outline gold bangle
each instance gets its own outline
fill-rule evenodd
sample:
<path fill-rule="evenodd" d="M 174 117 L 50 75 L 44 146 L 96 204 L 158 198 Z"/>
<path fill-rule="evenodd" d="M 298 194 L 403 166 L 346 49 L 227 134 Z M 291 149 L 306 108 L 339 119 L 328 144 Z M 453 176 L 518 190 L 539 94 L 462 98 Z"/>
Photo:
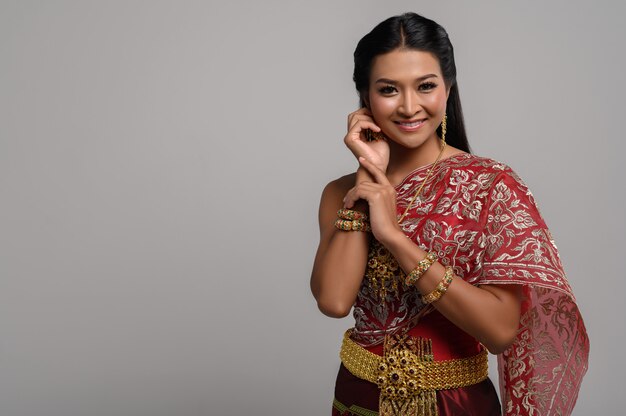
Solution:
<path fill-rule="evenodd" d="M 429 304 L 439 300 L 448 289 L 452 281 L 454 276 L 454 272 L 451 266 L 446 266 L 444 276 L 435 289 L 430 293 L 424 296 L 422 296 L 422 300 L 425 304 Z"/>
<path fill-rule="evenodd" d="M 362 220 L 367 221 L 368 217 L 366 213 L 359 211 L 348 209 L 342 209 L 338 210 L 338 217 L 345 220 Z"/>
<path fill-rule="evenodd" d="M 352 222 L 351 220 L 352 226 L 352 231 L 363 231 L 368 232 L 366 231 L 371 231 L 371 229 L 368 223 L 362 220 L 353 220 Z"/>
<path fill-rule="evenodd" d="M 413 285 L 419 280 L 438 258 L 434 252 L 429 252 L 424 259 L 420 260 L 417 265 L 407 276 L 404 283 L 408 286 Z"/>
<path fill-rule="evenodd" d="M 335 227 L 341 230 L 346 231 L 351 231 L 352 227 L 352 221 L 342 219 L 338 218 L 335 222 Z"/>
<path fill-rule="evenodd" d="M 335 220 L 335 227 L 341 230 L 346 231 L 361 231 L 370 232 L 371 230 L 370 224 L 362 220 L 347 220 L 339 218 Z"/>

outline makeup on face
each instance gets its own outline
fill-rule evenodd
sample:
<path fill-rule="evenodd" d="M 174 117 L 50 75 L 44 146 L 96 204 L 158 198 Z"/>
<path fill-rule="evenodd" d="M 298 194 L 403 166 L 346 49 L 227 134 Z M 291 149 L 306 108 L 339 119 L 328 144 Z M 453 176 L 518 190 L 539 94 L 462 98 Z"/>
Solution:
<path fill-rule="evenodd" d="M 390 139 L 403 146 L 412 148 L 420 145 L 430 139 L 436 139 L 436 131 L 445 112 L 447 93 L 438 61 L 431 53 L 420 51 L 403 49 L 393 51 L 376 57 L 372 66 L 369 99 L 370 110 L 377 124 Z"/>

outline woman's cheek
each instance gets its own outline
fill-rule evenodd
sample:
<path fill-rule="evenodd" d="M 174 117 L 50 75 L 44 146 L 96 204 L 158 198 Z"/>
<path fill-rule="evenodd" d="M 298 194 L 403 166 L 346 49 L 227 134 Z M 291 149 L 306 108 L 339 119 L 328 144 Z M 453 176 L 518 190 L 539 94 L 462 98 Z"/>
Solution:
<path fill-rule="evenodd" d="M 371 102 L 371 110 L 374 117 L 383 117 L 392 114 L 395 108 L 395 104 L 393 99 L 384 99 L 379 97 L 378 99 L 373 99 Z"/>

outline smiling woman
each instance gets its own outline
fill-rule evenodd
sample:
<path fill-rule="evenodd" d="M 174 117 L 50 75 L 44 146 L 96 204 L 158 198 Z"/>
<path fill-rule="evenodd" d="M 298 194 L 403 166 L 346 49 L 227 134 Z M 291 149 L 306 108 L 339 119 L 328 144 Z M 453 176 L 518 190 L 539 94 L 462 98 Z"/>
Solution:
<path fill-rule="evenodd" d="M 320 202 L 320 240 L 311 278 L 311 288 L 321 311 L 331 317 L 344 317 L 353 309 L 356 326 L 346 332 L 340 354 L 342 363 L 337 376 L 333 415 L 466 415 L 571 414 L 587 364 L 589 345 L 586 331 L 564 272 L 553 240 L 528 188 L 506 164 L 470 154 L 461 111 L 452 46 L 443 27 L 412 12 L 383 21 L 361 40 L 356 49 L 354 79 L 363 107 L 349 115 L 345 144 L 359 161 L 358 171 L 328 183 Z M 487 351 L 498 354 L 502 407 L 487 372 Z"/>
<path fill-rule="evenodd" d="M 395 157 L 387 166 L 387 174 L 392 183 L 397 183 L 412 167 L 427 164 L 430 159 L 414 160 L 420 156 L 427 156 L 438 151 L 439 141 L 432 135 L 441 123 L 446 111 L 446 103 L 450 90 L 444 82 L 437 58 L 429 52 L 407 49 L 397 49 L 374 58 L 370 78 L 368 93 L 364 95 L 365 104 L 376 124 L 383 130 L 391 151 L 390 156 Z M 450 147 L 444 157 L 459 151 Z M 421 152 L 410 152 L 419 147 Z M 394 169 L 400 173 L 395 174 Z"/>

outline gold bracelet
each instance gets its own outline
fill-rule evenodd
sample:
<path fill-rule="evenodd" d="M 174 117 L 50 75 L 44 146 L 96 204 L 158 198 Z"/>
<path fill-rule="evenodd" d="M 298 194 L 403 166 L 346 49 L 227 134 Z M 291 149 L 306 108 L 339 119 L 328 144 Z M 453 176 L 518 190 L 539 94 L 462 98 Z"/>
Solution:
<path fill-rule="evenodd" d="M 419 280 L 438 258 L 434 252 L 429 252 L 424 259 L 420 260 L 416 268 L 411 271 L 407 276 L 405 280 L 406 286 L 413 285 Z"/>
<path fill-rule="evenodd" d="M 366 222 L 362 220 L 347 220 L 339 218 L 335 222 L 335 227 L 341 230 L 346 231 L 360 231 L 371 232 L 371 226 Z"/>
<path fill-rule="evenodd" d="M 367 221 L 368 217 L 366 213 L 359 211 L 348 209 L 341 209 L 339 210 L 338 211 L 338 216 L 340 219 L 349 220 L 362 220 Z"/>
<path fill-rule="evenodd" d="M 439 300 L 448 289 L 452 281 L 454 276 L 454 272 L 451 266 L 446 266 L 444 276 L 435 289 L 430 293 L 424 296 L 422 296 L 422 300 L 425 304 L 429 304 Z"/>
<path fill-rule="evenodd" d="M 362 220 L 353 220 L 352 223 L 352 231 L 359 231 L 370 232 L 371 230 L 369 223 Z"/>

